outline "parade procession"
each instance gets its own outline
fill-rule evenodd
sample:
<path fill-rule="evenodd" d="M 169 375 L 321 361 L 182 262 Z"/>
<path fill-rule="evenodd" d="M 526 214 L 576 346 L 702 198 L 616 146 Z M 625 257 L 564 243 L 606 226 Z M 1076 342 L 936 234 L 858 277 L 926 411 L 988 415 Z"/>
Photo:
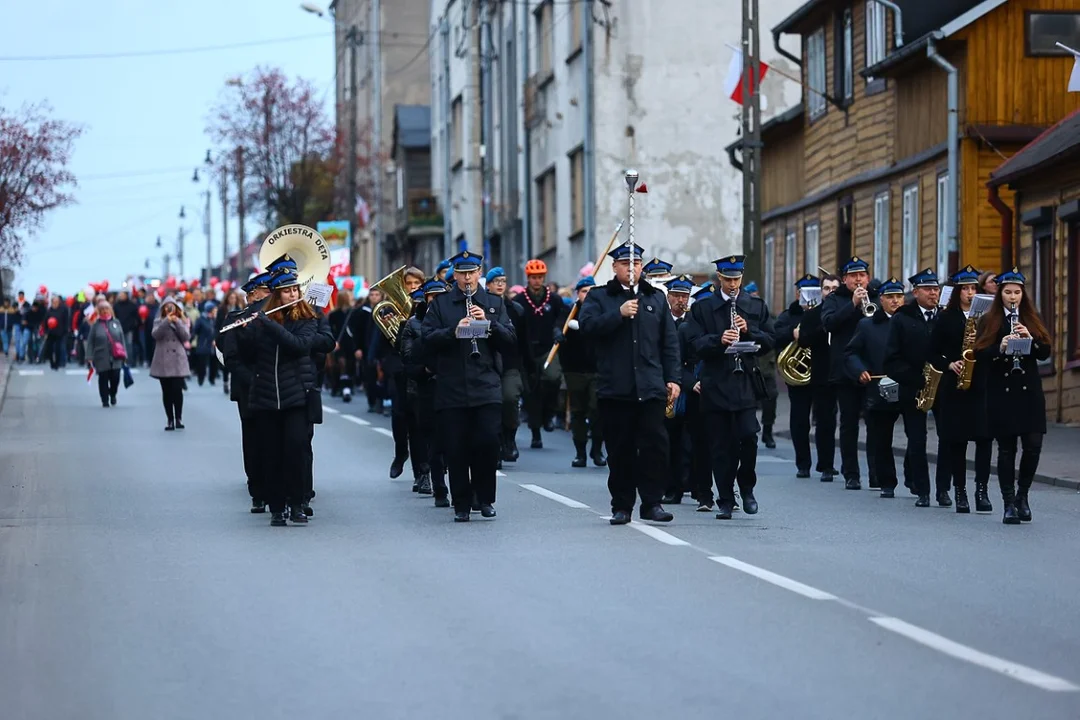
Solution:
<path fill-rule="evenodd" d="M 1080 281 L 1080 0 L 351 0 L 157 4 L 59 2 L 58 13 L 19 3 L 4 9 L 0 115 L 0 720 L 288 719 L 293 718 L 605 720 L 1080 719 Z"/>

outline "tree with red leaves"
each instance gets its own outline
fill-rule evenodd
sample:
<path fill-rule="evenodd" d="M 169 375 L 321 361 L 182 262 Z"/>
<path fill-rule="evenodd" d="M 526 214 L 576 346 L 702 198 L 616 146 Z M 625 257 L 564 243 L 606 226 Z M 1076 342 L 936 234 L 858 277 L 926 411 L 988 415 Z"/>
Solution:
<path fill-rule="evenodd" d="M 0 264 L 21 265 L 25 241 L 39 231 L 48 212 L 74 202 L 75 177 L 68 168 L 75 140 L 83 133 L 80 127 L 51 117 L 51 108 L 42 102 L 12 110 L 0 104 Z"/>

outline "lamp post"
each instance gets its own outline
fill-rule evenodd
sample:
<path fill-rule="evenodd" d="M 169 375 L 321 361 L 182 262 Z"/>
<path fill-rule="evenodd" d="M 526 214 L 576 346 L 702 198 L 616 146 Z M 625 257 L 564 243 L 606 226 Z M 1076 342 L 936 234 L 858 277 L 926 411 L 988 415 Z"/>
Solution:
<path fill-rule="evenodd" d="M 178 232 L 178 246 L 177 259 L 179 267 L 179 273 L 182 279 L 185 275 L 184 268 L 184 243 L 185 231 L 182 221 L 186 218 L 185 208 L 182 204 L 179 214 L 179 218 L 181 221 Z"/>

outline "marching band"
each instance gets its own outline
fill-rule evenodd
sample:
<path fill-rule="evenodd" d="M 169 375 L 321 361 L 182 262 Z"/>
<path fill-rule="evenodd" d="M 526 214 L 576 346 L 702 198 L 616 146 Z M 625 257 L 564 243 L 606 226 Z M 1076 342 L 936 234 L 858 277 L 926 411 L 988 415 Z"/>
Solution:
<path fill-rule="evenodd" d="M 793 283 L 797 298 L 775 318 L 755 288 L 744 287 L 745 257 L 735 254 L 715 260 L 715 278 L 700 284 L 657 257 L 648 262 L 634 238 L 633 193 L 637 175 L 630 170 L 629 239 L 616 245 L 620 224 L 600 259 L 610 262 L 611 280 L 601 284 L 584 272 L 565 301 L 546 285 L 547 264 L 534 258 L 522 268 L 528 286 L 509 292 L 504 268 L 485 270 L 483 257 L 466 249 L 438 265 L 430 279 L 417 267 L 402 267 L 372 287 L 369 303 L 362 308 L 340 298 L 334 311 L 304 292 L 328 270 L 295 243 L 263 248 L 265 269 L 242 286 L 247 299 L 229 313 L 217 335 L 218 358 L 232 377 L 230 393 L 240 416 L 244 467 L 253 513 L 271 512 L 271 525 L 305 524 L 313 514 L 313 435 L 322 418 L 321 392 L 325 376 L 333 393 L 350 402 L 354 377 L 362 378 L 369 398 L 390 394 L 395 445 L 389 477 L 399 477 L 411 459 L 414 491 L 453 511 L 454 522 L 496 518 L 497 469 L 520 459 L 516 436 L 523 407 L 534 450 L 560 414 L 560 388 L 574 445 L 573 468 L 607 467 L 612 525 L 630 524 L 635 506 L 642 521 L 671 522 L 664 504 L 682 504 L 686 493 L 720 521 L 758 513 L 757 466 L 759 439 L 771 447 L 777 372 L 788 389 L 795 478 L 835 479 L 838 424 L 841 474 L 847 490 L 861 490 L 860 425 L 865 421 L 868 488 L 890 500 L 900 481 L 892 442 L 898 419 L 907 438 L 901 473 L 917 509 L 930 507 L 932 490 L 927 451 L 928 418 L 933 416 L 938 445 L 933 497 L 936 506 L 970 514 L 968 445 L 974 443 L 974 513 L 993 513 L 989 487 L 995 445 L 1004 525 L 1031 522 L 1030 492 L 1047 428 L 1039 364 L 1051 353 L 1051 339 L 1017 267 L 994 276 L 969 265 L 950 276 L 944 291 L 932 267 L 907 278 L 870 279 L 868 262 L 856 256 L 842 261 L 837 273 L 807 274 Z M 161 378 L 170 429 L 181 428 L 181 405 L 171 397 L 171 378 Z"/>

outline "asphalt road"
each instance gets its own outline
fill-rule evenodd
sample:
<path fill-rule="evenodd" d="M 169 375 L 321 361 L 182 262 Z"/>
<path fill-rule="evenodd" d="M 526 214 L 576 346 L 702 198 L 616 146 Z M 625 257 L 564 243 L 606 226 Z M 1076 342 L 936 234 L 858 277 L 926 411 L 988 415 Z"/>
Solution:
<path fill-rule="evenodd" d="M 0 422 L 0 715 L 5 720 L 219 718 L 639 718 L 935 718 L 1080 718 L 1080 563 L 1080 494 L 1044 486 L 1033 489 L 1034 524 L 1007 528 L 994 516 L 960 516 L 946 509 L 915 509 L 907 496 L 891 500 L 795 477 L 786 449 L 762 454 L 758 515 L 722 522 L 682 504 L 671 525 L 610 527 L 604 470 L 571 470 L 569 437 L 545 433 L 545 450 L 528 450 L 500 481 L 497 520 L 463 525 L 410 490 L 409 475 L 390 481 L 388 420 L 335 400 L 315 436 L 317 512 L 308 527 L 270 528 L 268 515 L 250 515 L 241 469 L 236 412 L 218 389 L 193 387 L 186 397 L 186 432 L 166 433 L 156 385 L 143 373 L 115 408 L 101 409 L 94 392 L 78 374 L 19 375 L 15 369 Z"/>

